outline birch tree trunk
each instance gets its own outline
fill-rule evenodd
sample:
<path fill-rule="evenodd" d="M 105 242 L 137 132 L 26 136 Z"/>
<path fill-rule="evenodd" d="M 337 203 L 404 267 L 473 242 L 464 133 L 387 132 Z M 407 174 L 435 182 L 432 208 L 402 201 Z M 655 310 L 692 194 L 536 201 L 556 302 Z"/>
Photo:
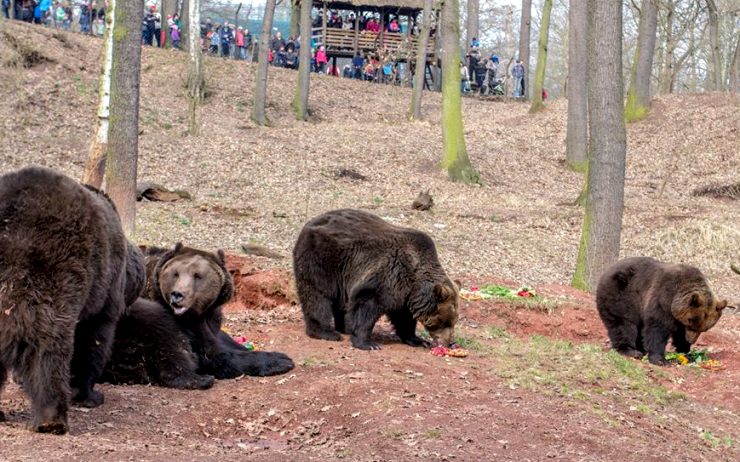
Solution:
<path fill-rule="evenodd" d="M 270 44 L 270 34 L 273 22 L 274 13 L 276 0 L 267 0 L 265 6 L 263 22 L 259 39 L 258 54 L 258 63 L 252 115 L 253 121 L 260 125 L 267 125 L 268 123 L 265 112 L 268 72 L 268 55 Z M 310 36 L 308 37 L 301 37 L 301 54 L 305 46 L 310 49 Z M 301 61 L 306 62 L 302 58 Z"/>
<path fill-rule="evenodd" d="M 480 39 L 479 34 L 479 20 L 480 0 L 467 0 L 467 7 L 466 30 L 466 38 L 465 49 L 467 50 L 470 46 L 472 39 L 476 38 Z"/>
<path fill-rule="evenodd" d="M 408 115 L 410 120 L 421 120 L 421 106 L 427 56 L 426 50 L 428 45 L 431 22 L 433 0 L 424 0 L 423 7 L 423 17 L 422 28 L 418 40 L 416 54 L 415 71 L 413 77 L 413 83 L 411 103 Z"/>
<path fill-rule="evenodd" d="M 656 39 L 658 6 L 655 0 L 643 0 L 639 21 L 638 41 L 635 51 L 625 111 L 625 118 L 628 123 L 640 120 L 647 115 L 650 103 L 650 83 Z"/>
<path fill-rule="evenodd" d="M 183 49 L 189 49 L 190 37 L 190 0 L 182 0 L 182 14 L 180 15 L 181 23 L 180 37 L 181 39 L 180 47 Z"/>
<path fill-rule="evenodd" d="M 310 48 L 311 26 L 311 13 L 312 5 L 310 1 L 305 0 L 300 2 L 300 25 L 301 45 L 299 51 L 299 64 L 297 84 L 293 101 L 293 107 L 295 115 L 298 120 L 307 120 L 309 113 L 308 109 L 310 78 L 310 61 L 311 57 Z"/>
<path fill-rule="evenodd" d="M 716 91 L 722 91 L 724 88 L 722 75 L 721 54 L 719 42 L 719 16 L 717 6 L 714 0 L 706 0 L 709 16 L 709 35 L 712 59 L 712 81 L 712 89 Z"/>
<path fill-rule="evenodd" d="M 442 51 L 442 129 L 444 154 L 441 166 L 446 169 L 451 180 L 468 183 L 479 183 L 479 174 L 471 165 L 465 145 L 462 116 L 461 76 L 459 67 L 460 59 L 460 11 L 459 0 L 446 0 L 443 5 L 441 31 Z"/>
<path fill-rule="evenodd" d="M 133 238 L 135 231 L 134 223 L 135 217 L 139 122 L 139 93 L 141 58 L 141 28 L 144 6 L 144 0 L 110 0 L 108 14 L 113 14 L 112 55 L 110 104 L 110 121 L 105 179 L 107 186 L 106 191 L 116 206 L 125 232 L 129 238 Z"/>
<path fill-rule="evenodd" d="M 199 131 L 199 125 L 197 119 L 197 108 L 203 98 L 205 84 L 203 72 L 203 63 L 202 48 L 200 44 L 200 0 L 189 0 L 188 4 L 190 21 L 189 26 L 189 35 L 195 39 L 189 41 L 188 47 L 189 53 L 188 94 L 188 104 L 189 120 L 188 129 L 190 135 L 197 135 Z"/>
<path fill-rule="evenodd" d="M 671 92 L 671 79 L 673 67 L 673 57 L 675 48 L 674 39 L 673 40 L 674 33 L 673 29 L 674 25 L 674 16 L 673 5 L 671 4 L 666 12 L 666 27 L 664 36 L 665 40 L 665 50 L 663 54 L 662 72 L 660 73 L 659 82 L 659 90 L 661 94 L 666 94 Z"/>
<path fill-rule="evenodd" d="M 113 57 L 113 44 L 112 46 L 114 24 L 113 20 L 114 14 L 113 6 L 111 6 L 110 11 L 106 16 L 106 27 L 103 46 L 103 60 L 101 68 L 99 87 L 99 104 L 97 114 L 97 126 L 95 135 L 91 144 L 89 155 L 83 174 L 82 182 L 101 189 L 105 173 L 106 155 L 108 144 L 110 117 L 111 72 Z"/>
<path fill-rule="evenodd" d="M 567 88 L 568 110 L 566 145 L 566 161 L 569 168 L 579 172 L 586 172 L 588 161 L 588 101 L 587 90 L 588 68 L 588 51 L 587 38 L 588 16 L 586 6 L 588 0 L 570 0 L 569 11 L 568 62 L 568 73 Z"/>
<path fill-rule="evenodd" d="M 588 177 L 585 210 L 579 249 L 573 283 L 575 287 L 590 291 L 594 290 L 603 271 L 617 260 L 619 256 L 624 197 L 626 135 L 623 110 L 622 57 L 622 3 L 611 0 L 590 0 L 588 8 L 589 14 L 589 74 L 588 95 L 590 136 Z"/>
<path fill-rule="evenodd" d="M 532 0 L 522 0 L 522 9 L 519 46 L 519 57 L 524 66 L 524 90 L 523 95 L 525 99 L 529 99 L 530 87 L 529 75 L 530 59 L 530 48 L 531 26 L 531 8 Z"/>
<path fill-rule="evenodd" d="M 160 12 L 161 20 L 161 26 L 164 39 L 161 46 L 169 48 L 171 44 L 170 35 L 170 30 L 169 25 L 167 20 L 167 16 L 173 14 L 175 9 L 174 4 L 176 4 L 176 0 L 162 0 L 162 7 Z"/>
<path fill-rule="evenodd" d="M 551 13 L 553 4 L 553 0 L 545 0 L 544 2 L 539 34 L 539 47 L 537 64 L 532 96 L 532 104 L 528 113 L 535 113 L 544 108 L 543 95 L 543 91 L 548 49 L 549 27 Z"/>

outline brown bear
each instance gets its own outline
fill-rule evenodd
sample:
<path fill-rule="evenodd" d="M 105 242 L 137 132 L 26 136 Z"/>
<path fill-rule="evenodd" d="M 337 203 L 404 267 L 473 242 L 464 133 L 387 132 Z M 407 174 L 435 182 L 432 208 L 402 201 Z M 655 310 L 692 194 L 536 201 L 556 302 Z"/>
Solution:
<path fill-rule="evenodd" d="M 146 250 L 147 281 L 144 296 L 150 300 L 137 300 L 118 324 L 113 354 L 102 380 L 114 383 L 150 383 L 171 388 L 201 389 L 210 387 L 216 379 L 234 378 L 242 375 L 265 376 L 285 373 L 294 367 L 292 360 L 284 354 L 275 352 L 249 351 L 221 330 L 222 320 L 222 305 L 230 300 L 234 290 L 233 281 L 225 266 L 224 252 L 220 250 L 214 253 L 186 247 L 179 243 L 171 250 L 153 248 Z"/>
<path fill-rule="evenodd" d="M 663 263 L 649 257 L 635 257 L 621 260 L 604 272 L 597 287 L 596 298 L 598 312 L 606 327 L 613 348 L 625 356 L 640 358 L 647 353 L 649 361 L 654 364 L 663 365 L 667 342 L 670 336 L 677 352 L 687 353 L 698 338 L 700 333 L 708 330 L 716 324 L 727 304 L 727 300 L 718 300 L 712 293 L 705 278 L 699 269 L 688 265 Z"/>
<path fill-rule="evenodd" d="M 33 403 L 33 430 L 61 434 L 68 432 L 68 404 L 70 397 L 84 406 L 97 406 L 103 402 L 102 393 L 92 389 L 109 357 L 116 323 L 127 305 L 142 289 L 144 270 L 141 252 L 126 241 L 114 204 L 100 191 L 83 186 L 61 174 L 45 168 L 31 167 L 0 176 L 0 387 L 4 384 L 9 369 L 13 370 Z"/>
<path fill-rule="evenodd" d="M 328 212 L 312 219 L 305 225 L 299 235 L 293 251 L 294 274 L 307 332 L 310 337 L 335 341 L 342 339 L 340 333 L 351 334 L 352 345 L 356 348 L 368 350 L 380 349 L 379 345 L 370 340 L 373 327 L 383 314 L 388 317 L 401 341 L 412 346 L 429 346 L 416 333 L 417 321 L 421 322 L 437 345 L 448 346 L 453 342 L 455 325 L 458 319 L 458 290 L 440 265 L 434 243 L 428 235 L 418 230 L 395 226 L 368 212 L 350 209 L 342 209 Z"/>

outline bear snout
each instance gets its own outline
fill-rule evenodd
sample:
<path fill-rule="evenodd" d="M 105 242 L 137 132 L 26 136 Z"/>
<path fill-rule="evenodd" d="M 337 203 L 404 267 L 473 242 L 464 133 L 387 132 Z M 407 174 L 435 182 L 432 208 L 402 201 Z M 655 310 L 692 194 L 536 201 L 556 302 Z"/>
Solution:
<path fill-rule="evenodd" d="M 174 306 L 176 306 L 182 302 L 184 298 L 184 295 L 180 292 L 176 291 L 172 291 L 170 294 L 170 304 Z"/>

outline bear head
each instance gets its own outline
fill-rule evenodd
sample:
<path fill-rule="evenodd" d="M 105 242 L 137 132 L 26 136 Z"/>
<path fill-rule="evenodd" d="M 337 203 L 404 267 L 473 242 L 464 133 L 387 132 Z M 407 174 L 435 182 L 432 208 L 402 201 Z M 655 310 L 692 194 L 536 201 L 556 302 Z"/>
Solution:
<path fill-rule="evenodd" d="M 234 290 L 233 281 L 225 266 L 225 256 L 222 250 L 213 253 L 186 247 L 179 243 L 172 249 L 161 256 L 153 272 L 153 282 L 155 291 L 160 301 L 171 308 L 177 317 L 187 312 L 191 316 L 202 316 L 211 309 L 219 307 L 232 298 Z"/>
<path fill-rule="evenodd" d="M 421 315 L 418 319 L 431 336 L 435 346 L 443 346 L 448 347 L 453 343 L 455 334 L 454 327 L 458 320 L 459 291 L 456 283 L 443 282 L 445 283 L 435 283 L 432 289 L 433 308 L 428 312 Z"/>
<path fill-rule="evenodd" d="M 686 340 L 691 344 L 695 343 L 698 338 L 700 333 L 707 331 L 717 323 L 721 316 L 723 311 L 727 306 L 727 300 L 719 300 L 707 289 L 700 288 L 686 292 L 681 295 L 674 298 L 671 308 L 671 313 L 675 319 L 685 326 L 686 332 Z"/>

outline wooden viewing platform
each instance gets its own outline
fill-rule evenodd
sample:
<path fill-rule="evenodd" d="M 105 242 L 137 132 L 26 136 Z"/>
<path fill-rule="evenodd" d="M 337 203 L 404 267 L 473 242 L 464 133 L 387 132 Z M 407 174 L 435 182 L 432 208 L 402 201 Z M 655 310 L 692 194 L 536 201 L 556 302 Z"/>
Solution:
<path fill-rule="evenodd" d="M 321 27 L 312 27 L 312 36 L 315 46 L 324 45 L 329 58 L 352 58 L 358 51 L 362 54 L 368 53 L 396 55 L 400 62 L 416 54 L 418 37 L 411 33 L 416 19 L 423 8 L 423 0 L 345 0 L 335 1 L 313 0 L 313 6 L 318 9 L 322 17 Z M 355 19 L 352 29 L 328 27 L 329 14 L 332 10 L 354 14 Z M 379 14 L 380 32 L 360 30 L 360 17 L 365 13 Z M 390 15 L 399 20 L 399 24 L 405 19 L 406 28 L 404 32 L 390 32 L 386 30 Z M 430 62 L 435 55 L 436 43 L 435 37 L 431 37 L 427 47 L 427 58 Z M 433 15 L 439 14 L 440 2 L 436 0 L 433 4 Z"/>

